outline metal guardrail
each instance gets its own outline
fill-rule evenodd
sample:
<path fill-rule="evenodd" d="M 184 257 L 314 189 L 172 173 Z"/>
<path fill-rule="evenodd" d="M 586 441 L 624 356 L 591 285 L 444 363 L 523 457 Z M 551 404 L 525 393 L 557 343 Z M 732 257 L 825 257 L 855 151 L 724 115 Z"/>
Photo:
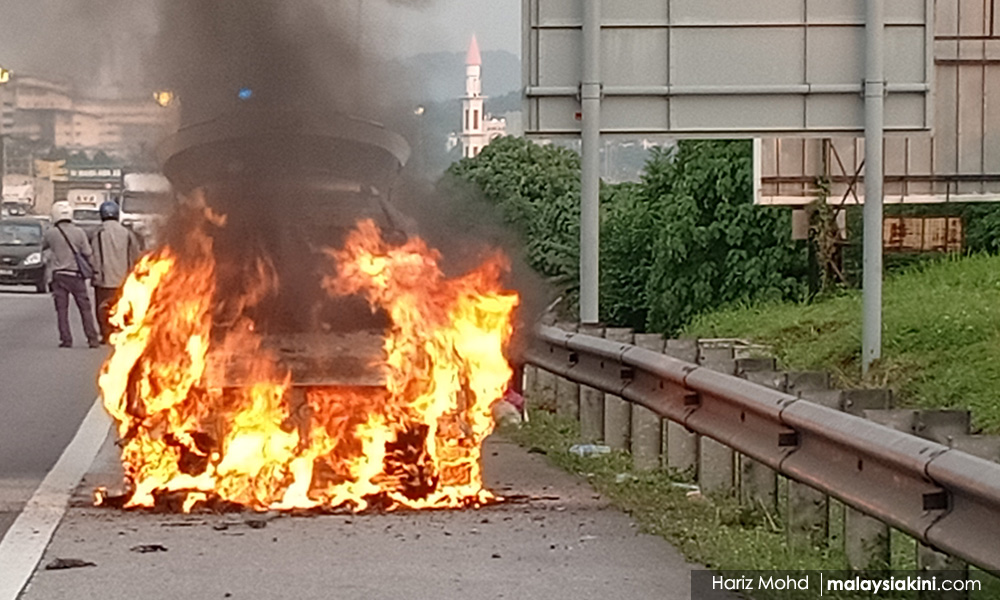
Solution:
<path fill-rule="evenodd" d="M 642 348 L 549 327 L 539 327 L 524 357 L 528 363 L 576 382 L 624 398 L 763 463 L 790 478 L 813 487 L 932 546 L 994 573 L 1000 573 L 1000 465 L 797 397 Z"/>

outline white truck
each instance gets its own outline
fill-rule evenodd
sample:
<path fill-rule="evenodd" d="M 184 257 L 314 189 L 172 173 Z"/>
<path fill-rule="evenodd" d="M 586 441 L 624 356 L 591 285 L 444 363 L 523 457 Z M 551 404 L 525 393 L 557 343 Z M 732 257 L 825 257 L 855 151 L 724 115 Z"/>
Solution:
<path fill-rule="evenodd" d="M 111 192 L 107 190 L 79 189 L 69 189 L 67 193 L 67 199 L 73 210 L 73 222 L 84 230 L 89 236 L 102 226 L 99 214 L 99 208 L 101 204 L 111 199 Z"/>
<path fill-rule="evenodd" d="M 134 231 L 141 240 L 145 249 L 155 245 L 157 230 L 174 206 L 171 186 L 167 178 L 158 173 L 126 173 L 123 179 L 123 191 L 120 204 L 122 224 Z"/>

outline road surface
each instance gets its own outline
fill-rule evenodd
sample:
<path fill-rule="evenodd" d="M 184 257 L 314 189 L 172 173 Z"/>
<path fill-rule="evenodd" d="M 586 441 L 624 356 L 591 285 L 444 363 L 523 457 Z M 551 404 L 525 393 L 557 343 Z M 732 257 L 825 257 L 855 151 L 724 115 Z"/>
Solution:
<path fill-rule="evenodd" d="M 5 532 L 34 490 L 61 454 L 97 395 L 96 373 L 107 353 L 107 349 L 89 350 L 74 305 L 71 312 L 76 348 L 59 349 L 53 300 L 49 294 L 35 294 L 32 288 L 0 286 L 0 455 L 0 536 Z"/>
<path fill-rule="evenodd" d="M 297 600 L 370 600 L 403 598 L 443 600 L 543 598 L 547 600 L 591 600 L 613 598 L 677 600 L 690 598 L 690 565 L 664 540 L 642 533 L 626 515 L 614 508 L 583 481 L 547 464 L 545 457 L 530 453 L 505 440 L 492 438 L 486 444 L 484 467 L 489 485 L 499 493 L 530 498 L 475 510 L 406 512 L 361 515 L 291 516 L 277 514 L 169 515 L 101 509 L 90 506 L 91 487 L 120 478 L 112 444 L 106 442 L 40 562 L 43 567 L 58 559 L 75 559 L 95 565 L 65 570 L 37 570 L 21 600 L 100 598 L 104 600 L 199 598 L 293 598 Z"/>
<path fill-rule="evenodd" d="M 16 566 L 13 559 L 0 566 L 0 596 L 7 582 L 11 599 L 26 579 L 20 600 L 99 598 L 106 600 L 201 598 L 389 599 L 544 598 L 548 600 L 583 600 L 612 597 L 667 600 L 690 598 L 690 565 L 665 540 L 641 533 L 628 516 L 614 508 L 583 481 L 547 464 L 546 458 L 494 437 L 486 443 L 483 466 L 489 488 L 516 500 L 476 510 L 318 516 L 235 514 L 167 515 L 93 508 L 90 494 L 97 485 L 115 486 L 122 480 L 109 419 L 98 409 L 81 425 L 96 396 L 96 373 L 108 350 L 86 350 L 80 330 L 78 348 L 59 350 L 51 297 L 0 289 L 0 378 L 4 418 L 0 420 L 0 521 L 11 556 L 24 556 L 36 539 L 37 554 Z M 91 448 L 78 472 L 87 472 L 62 514 L 66 499 L 45 492 L 47 483 L 62 470 L 66 445 L 89 436 Z M 44 569 L 59 559 L 77 559 L 94 565 L 55 571 Z M 13 529 L 9 527 L 34 492 L 33 505 Z M 36 527 L 33 514 L 43 515 Z"/>

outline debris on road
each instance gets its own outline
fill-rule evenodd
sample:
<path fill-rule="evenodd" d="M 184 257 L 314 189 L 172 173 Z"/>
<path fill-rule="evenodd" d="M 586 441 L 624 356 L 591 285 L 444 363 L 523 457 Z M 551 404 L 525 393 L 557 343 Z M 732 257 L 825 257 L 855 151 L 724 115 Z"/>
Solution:
<path fill-rule="evenodd" d="M 687 499 L 692 502 L 708 502 L 708 499 L 702 494 L 700 490 L 692 490 L 687 493 L 686 496 Z"/>
<path fill-rule="evenodd" d="M 169 550 L 166 547 L 160 544 L 144 544 L 131 547 L 129 551 L 135 552 L 142 553 L 165 552 Z"/>
<path fill-rule="evenodd" d="M 609 446 L 593 444 L 576 444 L 570 447 L 569 452 L 574 455 L 581 457 L 604 455 L 610 454 L 611 450 Z"/>
<path fill-rule="evenodd" d="M 491 410 L 493 419 L 497 425 L 504 426 L 513 426 L 520 425 L 522 421 L 521 413 L 515 405 L 505 399 L 494 404 Z"/>
<path fill-rule="evenodd" d="M 87 567 L 97 567 L 96 563 L 79 559 L 71 558 L 57 558 L 45 565 L 45 570 L 62 570 Z"/>

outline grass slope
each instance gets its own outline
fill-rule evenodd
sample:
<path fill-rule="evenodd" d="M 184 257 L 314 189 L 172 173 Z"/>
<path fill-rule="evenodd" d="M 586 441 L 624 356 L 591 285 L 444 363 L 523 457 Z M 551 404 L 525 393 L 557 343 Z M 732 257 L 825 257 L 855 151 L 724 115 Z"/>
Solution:
<path fill-rule="evenodd" d="M 842 384 L 854 386 L 888 386 L 896 390 L 898 406 L 930 408 L 960 408 L 972 410 L 973 426 L 989 433 L 1000 433 L 1000 258 L 992 255 L 944 259 L 887 278 L 884 287 L 883 357 L 864 381 L 860 378 L 861 315 L 861 294 L 856 290 L 808 304 L 777 303 L 731 308 L 704 315 L 689 326 L 685 334 L 701 337 L 730 337 L 747 338 L 772 346 L 784 367 L 791 369 L 819 369 L 832 371 Z"/>

